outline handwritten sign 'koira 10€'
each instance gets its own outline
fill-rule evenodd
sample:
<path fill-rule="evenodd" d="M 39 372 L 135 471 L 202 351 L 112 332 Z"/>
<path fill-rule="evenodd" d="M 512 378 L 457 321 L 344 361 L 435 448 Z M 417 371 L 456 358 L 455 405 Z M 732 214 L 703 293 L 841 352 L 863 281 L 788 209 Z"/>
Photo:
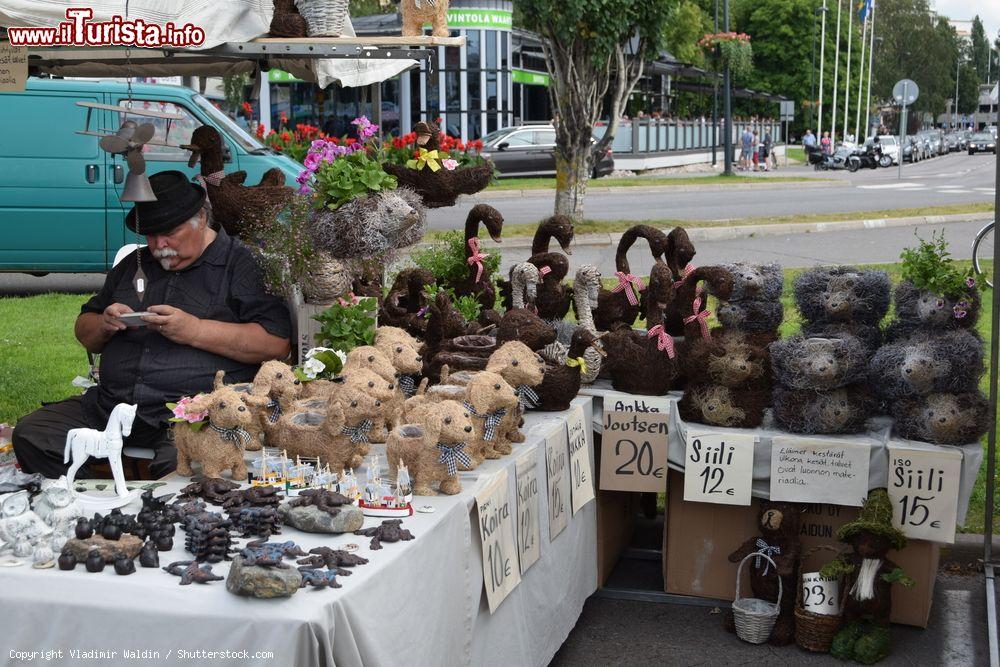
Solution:
<path fill-rule="evenodd" d="M 890 444 L 888 451 L 889 457 L 888 492 L 893 504 L 893 524 L 909 537 L 945 543 L 954 543 L 962 461 L 962 454 L 954 450 L 942 448 L 928 449 Z"/>
<path fill-rule="evenodd" d="M 669 414 L 657 412 L 626 412 L 605 410 L 601 452 L 600 489 L 639 492 L 663 492 L 666 488 L 669 418 Z"/>
<path fill-rule="evenodd" d="M 517 559 L 513 510 L 508 487 L 508 472 L 503 468 L 476 496 L 479 528 L 482 546 L 483 575 L 491 615 L 504 599 L 521 581 Z"/>
<path fill-rule="evenodd" d="M 748 434 L 727 434 L 703 432 L 687 428 L 684 483 L 684 500 L 689 501 L 748 506 L 751 502 L 751 494 L 755 436 Z"/>
<path fill-rule="evenodd" d="M 770 498 L 779 501 L 861 506 L 868 494 L 869 470 L 871 443 L 863 439 L 843 440 L 826 439 L 801 436 L 776 436 L 772 438 L 771 461 Z"/>

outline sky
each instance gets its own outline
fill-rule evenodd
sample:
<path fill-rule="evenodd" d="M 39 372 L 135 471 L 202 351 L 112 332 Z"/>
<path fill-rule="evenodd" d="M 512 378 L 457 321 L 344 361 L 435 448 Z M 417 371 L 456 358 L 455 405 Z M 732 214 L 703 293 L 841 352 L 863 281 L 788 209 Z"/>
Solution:
<path fill-rule="evenodd" d="M 1000 1 L 994 0 L 987 0 L 980 2 L 973 0 L 932 0 L 931 5 L 938 14 L 957 20 L 971 20 L 977 13 L 983 22 L 988 36 L 991 42 L 996 39 L 998 29 L 1000 29 Z"/>

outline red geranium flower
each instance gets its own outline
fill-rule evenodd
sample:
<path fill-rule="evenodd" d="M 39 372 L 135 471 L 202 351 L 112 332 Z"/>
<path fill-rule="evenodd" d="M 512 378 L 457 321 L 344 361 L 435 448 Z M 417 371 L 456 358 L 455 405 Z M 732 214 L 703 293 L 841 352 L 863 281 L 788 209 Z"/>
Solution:
<path fill-rule="evenodd" d="M 242 108 L 247 116 L 252 116 L 253 112 L 253 108 L 251 104 L 247 102 L 242 102 Z"/>

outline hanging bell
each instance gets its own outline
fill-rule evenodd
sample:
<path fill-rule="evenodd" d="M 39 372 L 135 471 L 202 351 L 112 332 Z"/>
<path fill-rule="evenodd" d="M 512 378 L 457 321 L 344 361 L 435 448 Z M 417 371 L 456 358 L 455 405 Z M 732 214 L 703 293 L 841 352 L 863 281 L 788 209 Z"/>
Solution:
<path fill-rule="evenodd" d="M 141 202 L 156 201 L 157 198 L 152 190 L 148 177 L 145 173 L 137 174 L 130 171 L 126 176 L 124 189 L 122 194 L 119 199 L 124 202 Z"/>

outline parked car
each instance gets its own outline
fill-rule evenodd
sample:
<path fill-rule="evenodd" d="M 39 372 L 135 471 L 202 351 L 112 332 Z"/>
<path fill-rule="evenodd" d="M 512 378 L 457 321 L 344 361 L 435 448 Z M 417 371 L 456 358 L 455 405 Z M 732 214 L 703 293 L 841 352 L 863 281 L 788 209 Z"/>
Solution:
<path fill-rule="evenodd" d="M 989 132 L 980 132 L 972 135 L 968 145 L 968 154 L 972 155 L 978 152 L 988 152 L 996 154 L 996 138 Z"/>
<path fill-rule="evenodd" d="M 501 177 L 518 176 L 550 176 L 556 173 L 555 149 L 556 143 L 556 133 L 553 125 L 526 125 L 503 128 L 490 133 L 483 138 L 482 156 L 492 159 Z M 594 167 L 592 177 L 597 178 L 610 174 L 614 169 L 612 150 L 608 148 Z M 597 138 L 592 138 L 592 145 L 597 143 Z"/>
<path fill-rule="evenodd" d="M 119 201 L 127 169 L 121 156 L 112 156 L 98 147 L 98 137 L 74 133 L 86 129 L 88 112 L 91 116 L 89 129 L 114 132 L 126 118 L 123 112 L 77 106 L 78 100 L 124 108 L 128 90 L 124 82 L 29 79 L 24 92 L 0 93 L 0 124 L 11 130 L 0 134 L 0 224 L 3 230 L 0 248 L 0 270 L 41 274 L 49 272 L 104 272 L 111 268 L 118 249 L 135 238 L 122 221 L 133 204 Z M 144 153 L 147 174 L 178 169 L 194 177 L 200 167 L 188 167 L 189 152 L 175 146 L 189 142 L 194 129 L 204 124 L 214 126 L 223 137 L 226 171 L 246 171 L 248 185 L 257 183 L 265 171 L 277 166 L 286 174 L 286 182 L 292 185 L 302 165 L 265 147 L 203 96 L 184 86 L 156 84 L 132 84 L 135 107 L 179 113 L 185 118 L 171 121 L 167 146 L 147 144 Z M 157 126 L 156 140 L 165 139 L 166 120 L 133 116 L 139 123 L 152 122 Z"/>
<path fill-rule="evenodd" d="M 899 159 L 899 139 L 894 135 L 879 135 L 878 139 L 882 149 L 883 155 L 889 156 L 892 160 L 892 163 L 898 163 Z"/>

